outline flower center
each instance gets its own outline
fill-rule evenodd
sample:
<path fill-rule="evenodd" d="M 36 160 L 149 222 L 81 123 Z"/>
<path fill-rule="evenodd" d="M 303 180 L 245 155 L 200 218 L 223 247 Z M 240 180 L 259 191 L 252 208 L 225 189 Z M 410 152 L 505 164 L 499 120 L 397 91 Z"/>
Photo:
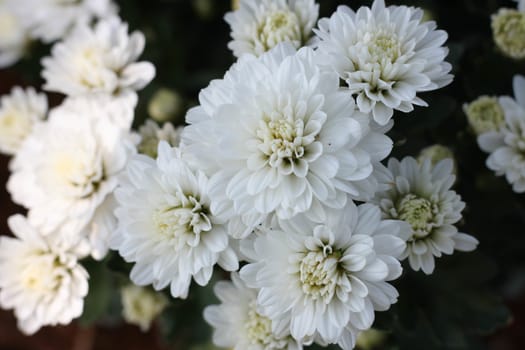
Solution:
<path fill-rule="evenodd" d="M 46 293 L 56 291 L 59 287 L 62 280 L 62 275 L 55 270 L 62 265 L 57 260 L 53 261 L 48 260 L 46 256 L 42 255 L 38 263 L 33 264 L 26 266 L 22 273 L 22 283 L 24 287 L 35 292 L 44 292 Z M 49 273 L 48 271 L 53 271 L 53 273 Z"/>
<path fill-rule="evenodd" d="M 180 195 L 179 198 L 180 204 L 175 206 L 164 208 L 156 211 L 153 215 L 153 221 L 158 233 L 163 236 L 179 239 L 186 236 L 192 236 L 191 242 L 199 243 L 201 232 L 206 232 L 211 230 L 212 226 L 211 222 L 208 216 L 208 209 L 202 205 L 198 199 L 193 196 Z"/>
<path fill-rule="evenodd" d="M 299 19 L 294 12 L 290 11 L 276 10 L 267 15 L 259 26 L 258 30 L 259 36 L 258 34 L 259 39 L 265 48 L 265 50 L 269 50 L 281 42 L 286 41 L 298 41 L 300 46 L 301 38 L 301 32 Z"/>
<path fill-rule="evenodd" d="M 304 146 L 306 146 L 303 136 L 304 128 L 304 123 L 302 119 L 295 120 L 291 117 L 279 116 L 275 117 L 265 117 L 260 123 L 260 127 L 256 133 L 262 144 L 260 149 L 268 158 L 270 166 L 280 168 L 285 172 L 287 172 L 285 169 L 289 167 L 291 163 L 303 157 L 305 152 Z"/>
<path fill-rule="evenodd" d="M 411 225 L 415 233 L 416 238 L 422 238 L 428 235 L 432 229 L 435 210 L 434 205 L 428 200 L 413 194 L 407 194 L 398 202 L 398 218 L 405 221 Z"/>
<path fill-rule="evenodd" d="M 20 29 L 15 16 L 5 10 L 0 13 L 0 42 L 7 43 L 15 37 Z"/>
<path fill-rule="evenodd" d="M 266 345 L 271 343 L 273 339 L 271 328 L 271 320 L 268 318 L 259 314 L 256 310 L 256 303 L 254 300 L 250 305 L 247 322 L 245 324 L 246 331 L 249 339 L 251 340 L 252 344 L 259 344 Z"/>
<path fill-rule="evenodd" d="M 368 51 L 372 58 L 374 62 L 380 63 L 385 61 L 394 63 L 401 54 L 401 46 L 398 39 L 396 34 L 385 29 L 381 29 L 364 37 L 368 47 Z"/>
<path fill-rule="evenodd" d="M 96 192 L 99 186 L 105 180 L 105 174 L 103 161 L 100 156 L 96 151 L 92 154 L 86 154 L 91 151 L 77 149 L 72 152 L 66 151 L 57 152 L 50 157 L 50 162 L 47 164 L 43 174 L 43 180 L 47 186 L 53 187 L 58 191 L 68 196 L 73 196 L 77 198 L 85 198 Z"/>
<path fill-rule="evenodd" d="M 337 262 L 334 263 L 337 257 L 333 254 L 331 249 L 324 247 L 323 251 L 312 252 L 308 252 L 300 263 L 299 272 L 300 270 L 300 280 L 302 284 L 302 288 L 303 292 L 314 300 L 321 298 L 330 300 L 335 292 L 337 280 Z"/>

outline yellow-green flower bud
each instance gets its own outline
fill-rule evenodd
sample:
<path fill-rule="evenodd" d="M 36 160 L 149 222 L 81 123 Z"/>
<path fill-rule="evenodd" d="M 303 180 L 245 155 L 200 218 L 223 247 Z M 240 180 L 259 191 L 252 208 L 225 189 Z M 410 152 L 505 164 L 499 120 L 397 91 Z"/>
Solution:
<path fill-rule="evenodd" d="M 161 129 L 153 120 L 148 119 L 139 129 L 139 133 L 141 137 L 141 141 L 137 147 L 139 153 L 144 154 L 155 159 L 157 156 L 158 143 L 162 140 L 168 142 L 171 146 L 175 147 L 179 145 L 180 137 L 183 127 L 174 128 L 171 123 L 165 123 Z"/>
<path fill-rule="evenodd" d="M 494 40 L 500 50 L 507 56 L 516 59 L 521 59 L 525 58 L 525 13 L 514 9 L 501 8 L 496 14 L 492 15 L 492 28 Z"/>
<path fill-rule="evenodd" d="M 240 5 L 240 0 L 232 0 L 231 5 L 233 11 L 234 9 L 234 11 L 238 9 Z"/>
<path fill-rule="evenodd" d="M 378 348 L 385 343 L 387 336 L 387 332 L 381 331 L 371 328 L 360 333 L 357 338 L 356 343 L 357 348 L 367 350 Z"/>
<path fill-rule="evenodd" d="M 457 166 L 453 151 L 449 148 L 440 144 L 436 144 L 427 147 L 421 150 L 416 160 L 420 163 L 424 162 L 425 159 L 430 159 L 432 166 L 434 166 L 440 161 L 446 159 L 452 159 L 453 163 L 453 168 L 452 173 L 455 174 L 457 173 Z"/>
<path fill-rule="evenodd" d="M 138 325 L 142 331 L 148 331 L 153 320 L 161 313 L 168 303 L 167 299 L 163 294 L 151 290 L 147 288 L 133 285 L 129 285 L 121 288 L 121 294 L 123 310 L 123 318 L 127 323 Z"/>
<path fill-rule="evenodd" d="M 467 117 L 469 123 L 474 132 L 478 135 L 490 131 L 498 131 L 504 123 L 504 112 L 496 97 L 481 96 L 469 104 L 464 104 L 463 109 Z"/>
<path fill-rule="evenodd" d="M 182 111 L 183 107 L 183 100 L 175 91 L 167 89 L 162 88 L 157 91 L 153 96 L 149 102 L 148 107 L 148 112 L 151 118 L 159 122 L 164 122 L 172 119 L 176 117 Z"/>

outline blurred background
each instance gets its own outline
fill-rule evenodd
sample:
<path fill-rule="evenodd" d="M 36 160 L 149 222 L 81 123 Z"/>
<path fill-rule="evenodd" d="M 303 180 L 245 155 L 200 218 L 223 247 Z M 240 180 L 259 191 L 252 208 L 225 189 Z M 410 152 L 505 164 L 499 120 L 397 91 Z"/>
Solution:
<path fill-rule="evenodd" d="M 419 108 L 409 115 L 397 114 L 395 127 L 389 134 L 395 142 L 393 156 L 417 155 L 423 147 L 437 143 L 450 147 L 454 152 L 458 168 L 456 190 L 467 204 L 460 230 L 473 235 L 480 241 L 478 252 L 471 254 L 460 254 L 438 260 L 436 273 L 429 277 L 409 270 L 396 285 L 400 293 L 399 303 L 390 312 L 378 314 L 376 327 L 391 331 L 379 345 L 364 345 L 369 349 L 466 349 L 525 350 L 525 197 L 513 192 L 504 179 L 496 176 L 484 166 L 486 155 L 479 150 L 474 135 L 468 128 L 462 105 L 482 95 L 512 95 L 512 76 L 525 73 L 525 62 L 508 59 L 498 52 L 492 40 L 490 16 L 502 7 L 515 8 L 516 2 L 500 0 L 406 0 L 386 3 L 420 6 L 426 10 L 426 15 L 449 33 L 450 62 L 454 66 L 455 81 L 444 89 L 421 96 L 431 107 Z M 146 47 L 142 59 L 153 62 L 157 68 L 156 79 L 141 92 L 136 119 L 136 127 L 149 117 L 183 126 L 186 109 L 198 103 L 198 92 L 213 79 L 221 78 L 235 59 L 228 49 L 229 28 L 222 18 L 231 8 L 231 0 L 119 0 L 120 16 L 128 22 L 131 30 L 141 30 L 146 36 Z M 202 307 L 216 302 L 212 292 L 213 282 L 206 288 L 192 287 L 189 299 L 185 301 L 173 301 L 149 331 L 143 333 L 138 327 L 124 324 L 120 316 L 121 307 L 112 284 L 106 282 L 125 277 L 126 265 L 113 255 L 104 262 L 116 277 L 86 261 L 91 277 L 86 311 L 81 320 L 66 327 L 45 328 L 32 337 L 25 337 L 16 329 L 16 321 L 11 311 L 0 311 L 0 350 L 101 350 L 114 348 L 196 350 L 215 349 L 208 343 L 211 331 L 202 318 Z M 15 85 L 40 87 L 42 83 L 40 59 L 49 54 L 50 46 L 35 42 L 24 58 L 14 66 L 0 71 L 0 93 L 5 94 Z M 8 216 L 24 211 L 11 202 L 5 188 L 9 158 L 0 155 L 0 234 L 9 234 L 6 222 Z M 370 5 L 372 1 L 319 0 L 321 17 L 329 16 L 339 4 L 346 4 L 356 9 L 361 5 Z M 61 102 L 61 96 L 50 94 L 51 105 Z M 218 271 L 214 280 L 228 277 Z"/>

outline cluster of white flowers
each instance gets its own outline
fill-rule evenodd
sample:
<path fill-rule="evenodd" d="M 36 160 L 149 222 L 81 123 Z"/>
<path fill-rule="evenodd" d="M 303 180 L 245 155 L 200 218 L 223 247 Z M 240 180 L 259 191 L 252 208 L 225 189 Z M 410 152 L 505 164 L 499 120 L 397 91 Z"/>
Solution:
<path fill-rule="evenodd" d="M 501 124 L 499 128 L 490 130 L 480 134 L 477 139 L 479 145 L 482 150 L 490 154 L 486 162 L 487 167 L 492 170 L 498 175 L 505 175 L 507 181 L 511 184 L 514 191 L 520 193 L 525 192 L 525 160 L 523 156 L 525 148 L 525 76 L 517 75 L 513 78 L 514 98 L 507 96 L 499 97 L 499 104 L 503 111 L 503 116 L 504 120 Z"/>
<path fill-rule="evenodd" d="M 422 22 L 422 10 L 404 6 L 386 6 L 383 0 L 375 0 L 371 8 L 363 7 L 355 12 L 346 6 L 318 22 L 318 5 L 312 0 L 241 0 L 238 9 L 224 16 L 233 29 L 230 47 L 239 60 L 220 78 L 199 92 L 199 105 L 186 112 L 186 128 L 177 130 L 168 122 L 162 129 L 149 119 L 136 134 L 131 131 L 137 94 L 155 75 L 153 64 L 136 61 L 144 49 L 144 36 L 138 32 L 128 33 L 127 25 L 113 15 L 91 24 L 92 20 L 112 12 L 110 1 L 68 1 L 44 0 L 33 6 L 43 15 L 64 17 L 55 23 L 34 18 L 28 32 L 47 41 L 63 38 L 42 61 L 46 90 L 67 94 L 65 101 L 47 113 L 46 101 L 32 90 L 14 90 L 15 98 L 2 100 L 0 108 L 0 128 L 18 131 L 8 139 L 0 130 L 0 147 L 14 155 L 8 187 L 14 201 L 29 209 L 25 224 L 38 239 L 26 244 L 27 236 L 15 232 L 23 243 L 39 249 L 10 249 L 13 244 L 0 242 L 0 273 L 0 298 L 1 306 L 15 308 L 27 331 L 33 332 L 43 325 L 68 322 L 81 313 L 83 299 L 86 273 L 76 261 L 87 256 L 102 260 L 110 247 L 132 265 L 130 280 L 137 285 L 161 290 L 168 287 L 173 298 L 187 298 L 192 280 L 202 286 L 209 283 L 216 265 L 231 273 L 231 282 L 220 282 L 215 289 L 222 304 L 207 307 L 204 318 L 215 327 L 214 343 L 238 350 L 300 349 L 315 342 L 320 345 L 337 344 L 346 350 L 354 348 L 358 334 L 371 328 L 377 311 L 386 311 L 397 301 L 398 291 L 389 283 L 402 275 L 401 259 L 408 257 L 412 269 L 433 272 L 435 256 L 474 249 L 478 241 L 456 229 L 464 204 L 452 188 L 452 161 L 417 163 L 415 159 L 391 160 L 387 169 L 381 162 L 392 152 L 393 142 L 386 134 L 393 126 L 393 111 L 410 112 L 414 105 L 427 105 L 416 94 L 442 87 L 452 82 L 445 44 L 447 34 L 431 22 Z M 162 307 L 154 299 L 138 309 L 132 308 L 145 289 L 129 288 L 122 292 L 126 318 L 145 329 Z M 38 266 L 39 279 L 25 273 L 27 264 L 39 263 L 35 255 L 52 257 L 54 264 Z M 41 279 L 55 278 L 53 288 L 43 287 Z M 46 297 L 27 303 L 36 293 L 46 293 Z M 9 293 L 14 287 L 19 292 L 15 299 Z M 28 305 L 34 306 L 39 312 L 28 312 Z"/>
<path fill-rule="evenodd" d="M 112 0 L 1 0 L 0 5 L 0 68 L 6 67 L 15 63 L 20 57 L 24 55 L 27 44 L 32 40 L 40 40 L 47 44 L 63 38 L 77 25 L 81 26 L 90 25 L 94 20 L 108 17 L 116 13 L 117 8 Z"/>
<path fill-rule="evenodd" d="M 5 238 L 0 241 L 0 306 L 7 308 L 14 308 L 22 330 L 31 334 L 44 325 L 66 324 L 82 314 L 84 298 L 88 292 L 87 272 L 77 261 L 90 255 L 95 259 L 103 259 L 108 252 L 109 238 L 118 225 L 114 212 L 116 202 L 114 193 L 120 181 L 119 176 L 136 150 L 138 139 L 131 131 L 137 97 L 135 91 L 146 85 L 154 77 L 154 67 L 148 62 L 135 62 L 144 49 L 144 36 L 137 32 L 128 35 L 127 25 L 116 17 L 102 19 L 92 25 L 93 19 L 107 15 L 114 8 L 110 1 L 92 1 L 18 0 L 12 3 L 15 12 L 30 9 L 33 16 L 25 15 L 32 22 L 28 29 L 34 35 L 48 41 L 64 38 L 52 47 L 52 57 L 43 59 L 45 84 L 47 90 L 61 92 L 67 95 L 61 104 L 48 111 L 47 98 L 32 88 L 14 88 L 10 95 L 2 97 L 0 104 L 0 151 L 13 156 L 10 165 L 11 174 L 7 186 L 13 200 L 27 209 L 27 219 L 15 215 L 10 221 L 11 228 L 18 239 Z"/>

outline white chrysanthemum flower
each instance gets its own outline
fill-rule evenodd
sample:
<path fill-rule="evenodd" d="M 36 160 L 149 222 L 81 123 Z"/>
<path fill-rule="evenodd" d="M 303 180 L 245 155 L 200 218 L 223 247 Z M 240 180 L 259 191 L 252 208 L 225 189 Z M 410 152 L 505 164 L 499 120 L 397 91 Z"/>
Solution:
<path fill-rule="evenodd" d="M 29 29 L 30 35 L 34 38 L 41 39 L 44 43 L 49 43 L 62 38 L 69 34 L 73 27 L 77 25 L 88 25 L 96 19 L 103 18 L 116 14 L 116 7 L 112 0 L 12 0 L 13 4 L 25 27 Z"/>
<path fill-rule="evenodd" d="M 512 184 L 514 191 L 520 193 L 525 192 L 525 159 L 523 156 L 525 149 L 525 77 L 516 74 L 513 80 L 513 84 L 515 99 L 505 96 L 499 98 L 499 102 L 503 109 L 505 121 L 499 131 L 493 131 L 484 133 L 478 136 L 478 143 L 481 149 L 490 154 L 486 162 L 488 168 L 496 172 L 496 175 L 504 175 L 509 183 Z"/>
<path fill-rule="evenodd" d="M 144 48 L 145 42 L 144 35 L 138 31 L 128 34 L 128 26 L 115 16 L 98 22 L 92 29 L 88 24 L 77 26 L 71 34 L 52 48 L 52 56 L 44 58 L 42 62 L 44 68 L 42 74 L 46 82 L 44 86 L 45 90 L 60 92 L 67 95 L 74 96 L 95 92 L 101 92 L 115 94 L 130 90 L 140 90 L 152 80 L 155 74 L 155 67 L 150 62 L 136 62 Z"/>
<path fill-rule="evenodd" d="M 16 153 L 27 136 L 31 133 L 34 124 L 44 119 L 47 113 L 48 108 L 47 97 L 43 94 L 38 93 L 31 87 L 24 89 L 18 87 L 14 87 L 9 95 L 2 96 L 0 102 L 0 152 L 11 155 Z"/>
<path fill-rule="evenodd" d="M 423 10 L 402 6 L 393 6 L 385 7 L 384 0 L 375 0 L 371 9 L 363 6 L 356 12 L 345 6 L 340 6 L 331 17 L 319 20 L 319 29 L 314 29 L 320 41 L 317 43 L 320 63 L 330 70 L 335 70 L 346 83 L 351 94 L 355 96 L 359 110 L 366 113 L 371 111 L 376 122 L 384 126 L 391 118 L 394 109 L 404 112 L 413 111 L 413 105 L 427 106 L 425 102 L 415 95 L 419 92 L 434 90 L 452 82 L 452 75 L 448 74 L 452 66 L 444 60 L 449 50 L 441 45 L 447 40 L 447 32 L 437 29 L 434 21 L 422 22 Z"/>
<path fill-rule="evenodd" d="M 397 259 L 406 247 L 404 241 L 398 237 L 406 224 L 392 220 L 381 220 L 380 208 L 367 204 L 356 207 L 350 199 L 344 209 L 328 211 L 325 222 L 315 222 L 302 215 L 282 223 L 282 230 L 273 230 L 257 237 L 251 254 L 254 262 L 242 267 L 240 274 L 249 287 L 259 288 L 257 301 L 260 313 L 272 320 L 272 330 L 278 334 L 286 328 L 294 338 L 300 341 L 314 337 L 319 344 L 337 343 L 345 350 L 353 349 L 357 332 L 370 328 L 374 319 L 374 310 L 384 311 L 397 301 L 398 292 L 388 282 L 400 276 L 402 267 Z"/>
<path fill-rule="evenodd" d="M 168 303 L 168 299 L 162 294 L 143 287 L 130 284 L 121 288 L 121 297 L 123 309 L 122 314 L 125 321 L 131 324 L 138 325 L 143 332 L 148 331 L 150 328 L 153 321 L 164 309 Z"/>
<path fill-rule="evenodd" d="M 213 340 L 215 345 L 235 350 L 301 350 L 303 346 L 290 336 L 289 330 L 283 329 L 281 334 L 275 334 L 272 330 L 272 321 L 258 312 L 257 299 L 257 290 L 248 288 L 236 273 L 231 273 L 231 282 L 219 281 L 214 288 L 215 293 L 222 304 L 209 306 L 204 311 L 204 317 L 207 322 L 214 327 Z"/>
<path fill-rule="evenodd" d="M 77 258 L 79 254 L 76 250 L 77 246 L 62 242 L 53 242 L 53 236 L 49 237 L 42 236 L 22 215 L 16 215 L 9 218 L 8 223 L 16 238 L 0 237 L 0 307 L 8 309 L 13 309 L 18 320 L 18 328 L 26 334 L 33 334 L 42 327 L 48 325 L 68 324 L 75 318 L 81 316 L 83 309 L 83 300 L 88 291 L 88 275 L 85 269 L 78 263 Z"/>
<path fill-rule="evenodd" d="M 408 236 L 402 238 L 406 239 L 407 245 L 402 258 L 408 257 L 410 265 L 416 271 L 421 269 L 424 273 L 429 274 L 433 272 L 435 265 L 434 257 L 440 257 L 444 254 L 452 254 L 454 250 L 471 251 L 476 248 L 478 241 L 470 235 L 459 233 L 455 225 L 462 217 L 461 212 L 466 205 L 455 191 L 451 190 L 456 177 L 452 174 L 453 164 L 452 159 L 445 159 L 432 168 L 429 158 L 420 164 L 413 157 L 406 157 L 400 162 L 396 159 L 391 158 L 388 163 L 388 179 L 389 189 L 376 194 L 374 201 L 380 205 L 384 218 L 403 220 L 412 226 Z"/>
<path fill-rule="evenodd" d="M 117 250 L 126 261 L 135 263 L 130 276 L 133 283 L 143 286 L 151 283 L 157 291 L 170 285 L 172 297 L 186 298 L 192 277 L 200 285 L 206 285 L 211 277 L 214 265 L 218 263 L 226 270 L 233 271 L 239 268 L 235 252 L 228 246 L 229 240 L 224 221 L 212 212 L 208 195 L 209 187 L 207 177 L 200 171 L 194 172 L 181 157 L 180 151 L 161 141 L 159 145 L 157 160 L 138 154 L 127 166 L 127 176 L 116 191 L 116 197 L 119 205 L 115 212 L 119 221 L 118 229 L 111 237 L 111 248 Z"/>
<path fill-rule="evenodd" d="M 180 136 L 184 127 L 174 128 L 170 122 L 165 122 L 161 129 L 156 122 L 150 119 L 148 119 L 139 129 L 139 133 L 141 137 L 141 140 L 137 148 L 138 148 L 139 153 L 147 155 L 153 158 L 157 158 L 157 152 L 159 141 L 166 141 L 171 147 L 177 147 L 180 142 Z"/>
<path fill-rule="evenodd" d="M 47 122 L 35 125 L 32 134 L 28 136 L 12 162 L 11 167 L 13 172 L 7 186 L 15 202 L 29 209 L 29 220 L 45 234 L 50 234 L 58 230 L 65 235 L 78 235 L 90 241 L 92 248 L 91 254 L 98 259 L 106 255 L 108 235 L 114 230 L 116 224 L 112 213 L 114 204 L 111 195 L 118 184 L 117 175 L 124 170 L 130 154 L 135 150 L 129 132 L 136 100 L 134 93 L 129 99 L 122 97 L 117 99 L 106 96 L 93 96 L 66 100 L 64 104 L 51 111 Z"/>
<path fill-rule="evenodd" d="M 182 133 L 182 142 L 187 153 L 193 155 L 192 161 L 211 176 L 213 198 L 218 212 L 230 210 L 244 218 L 251 216 L 254 222 L 275 211 L 280 218 L 288 218 L 300 212 L 312 211 L 312 215 L 321 216 L 323 205 L 340 208 L 345 205 L 348 193 L 354 198 L 366 198 L 375 192 L 372 176 L 374 165 L 389 154 L 392 146 L 391 140 L 383 134 L 369 129 L 369 116 L 356 111 L 350 95 L 340 90 L 338 76 L 334 73 L 320 70 L 314 63 L 314 51 L 307 47 L 296 52 L 290 44 L 281 44 L 274 49 L 258 58 L 247 55 L 231 68 L 223 80 L 213 81 L 200 95 L 201 105 L 189 111 L 186 119 L 189 124 Z"/>
<path fill-rule="evenodd" d="M 238 9 L 225 15 L 225 19 L 231 27 L 231 34 L 232 40 L 228 45 L 236 57 L 248 53 L 259 56 L 282 42 L 291 42 L 297 49 L 306 44 L 312 34 L 312 29 L 318 17 L 319 7 L 314 0 L 240 0 Z"/>
<path fill-rule="evenodd" d="M 5 68 L 15 63 L 23 55 L 29 40 L 26 29 L 23 24 L 21 19 L 13 8 L 16 0 L 0 0 L 0 68 Z"/>

